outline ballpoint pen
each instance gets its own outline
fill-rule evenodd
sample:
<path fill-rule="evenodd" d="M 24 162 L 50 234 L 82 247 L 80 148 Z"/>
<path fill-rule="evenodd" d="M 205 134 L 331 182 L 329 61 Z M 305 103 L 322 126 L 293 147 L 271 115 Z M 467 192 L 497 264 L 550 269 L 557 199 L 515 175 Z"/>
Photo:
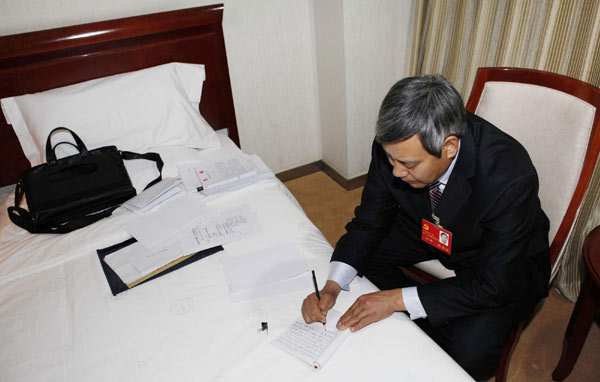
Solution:
<path fill-rule="evenodd" d="M 317 297 L 320 302 L 320 295 L 317 283 L 316 276 L 314 270 L 312 270 L 312 275 L 315 291 Z M 324 330 L 326 330 L 326 325 L 327 324 L 323 323 Z"/>

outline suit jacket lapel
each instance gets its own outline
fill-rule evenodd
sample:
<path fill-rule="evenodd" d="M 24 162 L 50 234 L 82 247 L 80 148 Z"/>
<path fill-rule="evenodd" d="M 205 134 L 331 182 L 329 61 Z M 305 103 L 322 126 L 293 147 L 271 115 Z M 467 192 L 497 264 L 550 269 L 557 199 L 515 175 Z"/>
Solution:
<path fill-rule="evenodd" d="M 438 209 L 438 215 L 442 226 L 447 226 L 451 225 L 455 217 L 470 196 L 472 191 L 472 187 L 469 179 L 474 176 L 475 164 L 475 143 L 469 127 L 466 134 L 461 140 L 460 152 L 457 161 L 442 195 Z"/>

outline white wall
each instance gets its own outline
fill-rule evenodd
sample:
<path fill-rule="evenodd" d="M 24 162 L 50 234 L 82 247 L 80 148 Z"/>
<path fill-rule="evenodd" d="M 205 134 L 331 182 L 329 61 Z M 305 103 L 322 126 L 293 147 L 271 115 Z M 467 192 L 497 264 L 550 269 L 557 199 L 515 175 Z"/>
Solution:
<path fill-rule="evenodd" d="M 311 0 L 232 0 L 223 2 L 225 6 L 224 29 L 237 119 L 243 150 L 249 153 L 257 153 L 276 172 L 289 169 L 322 159 L 317 101 L 317 89 L 314 59 L 314 43 Z"/>
<path fill-rule="evenodd" d="M 320 1 L 315 1 L 315 29 L 317 53 L 317 71 L 319 92 L 323 161 L 349 180 L 367 172 L 370 159 L 370 152 L 378 110 L 383 98 L 394 82 L 408 75 L 409 53 L 411 33 L 412 0 L 380 0 L 376 1 L 354 0 L 336 0 Z"/>
<path fill-rule="evenodd" d="M 348 179 L 367 172 L 374 123 L 381 100 L 393 82 L 406 75 L 413 0 L 222 0 L 225 7 L 223 24 L 234 100 L 242 147 L 246 152 L 259 154 L 272 169 L 278 172 L 322 159 Z M 220 1 L 202 0 L 32 0 L 26 1 L 0 0 L 0 35 L 11 34 L 210 4 Z"/>
<path fill-rule="evenodd" d="M 367 172 L 371 157 L 371 147 L 379 108 L 384 97 L 394 83 L 408 75 L 412 29 L 411 21 L 413 13 L 411 9 L 412 0 L 380 0 L 376 1 L 346 0 L 344 4 L 344 34 L 345 40 L 347 129 L 348 133 L 348 173 L 343 175 L 347 178 L 353 178 Z"/>
<path fill-rule="evenodd" d="M 314 43 L 312 17 L 312 0 L 223 0 L 225 9 L 223 24 L 236 113 L 242 147 L 247 153 L 258 153 L 275 172 L 295 167 L 321 159 L 321 152 L 314 57 Z M 213 0 L 34 0 L 26 1 L 0 0 L 0 35 L 11 34 L 177 9 L 188 8 L 220 2 Z"/>
<path fill-rule="evenodd" d="M 346 114 L 346 81 L 343 0 L 329 0 L 323 1 L 315 0 L 314 7 L 314 14 L 317 70 L 321 135 L 323 161 L 333 168 L 339 173 L 345 176 L 348 172 L 348 140 Z"/>

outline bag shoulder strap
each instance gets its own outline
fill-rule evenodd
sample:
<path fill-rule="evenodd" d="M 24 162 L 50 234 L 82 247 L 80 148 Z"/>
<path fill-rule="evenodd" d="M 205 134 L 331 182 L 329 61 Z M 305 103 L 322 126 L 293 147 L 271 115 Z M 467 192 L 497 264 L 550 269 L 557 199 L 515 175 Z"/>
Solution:
<path fill-rule="evenodd" d="M 16 225 L 32 233 L 67 233 L 86 226 L 111 215 L 112 213 L 118 206 L 108 208 L 97 213 L 76 218 L 55 227 L 39 227 L 35 225 L 31 216 L 27 210 L 17 206 L 8 206 L 9 219 Z"/>
<path fill-rule="evenodd" d="M 142 154 L 132 152 L 128 151 L 119 151 L 123 160 L 142 159 L 150 160 L 156 162 L 157 168 L 159 172 L 159 176 L 145 186 L 144 190 L 145 190 L 155 184 L 162 180 L 162 169 L 164 165 L 162 159 L 158 153 L 150 152 Z"/>
<path fill-rule="evenodd" d="M 35 225 L 32 217 L 26 209 L 19 207 L 24 194 L 21 182 L 17 182 L 15 189 L 15 205 L 7 208 L 10 220 L 16 225 L 32 233 L 67 233 L 90 224 L 101 219 L 111 215 L 116 207 L 111 207 L 94 214 L 75 218 L 67 222 L 56 227 L 39 227 Z"/>

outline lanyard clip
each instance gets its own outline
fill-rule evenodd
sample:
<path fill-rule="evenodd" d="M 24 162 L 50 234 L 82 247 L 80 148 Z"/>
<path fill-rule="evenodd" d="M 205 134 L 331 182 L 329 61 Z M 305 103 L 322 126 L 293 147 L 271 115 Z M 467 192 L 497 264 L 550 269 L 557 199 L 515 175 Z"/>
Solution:
<path fill-rule="evenodd" d="M 443 227 L 440 224 L 440 218 L 433 213 L 432 212 L 432 217 L 436 226 L 436 227 L 441 228 Z"/>

